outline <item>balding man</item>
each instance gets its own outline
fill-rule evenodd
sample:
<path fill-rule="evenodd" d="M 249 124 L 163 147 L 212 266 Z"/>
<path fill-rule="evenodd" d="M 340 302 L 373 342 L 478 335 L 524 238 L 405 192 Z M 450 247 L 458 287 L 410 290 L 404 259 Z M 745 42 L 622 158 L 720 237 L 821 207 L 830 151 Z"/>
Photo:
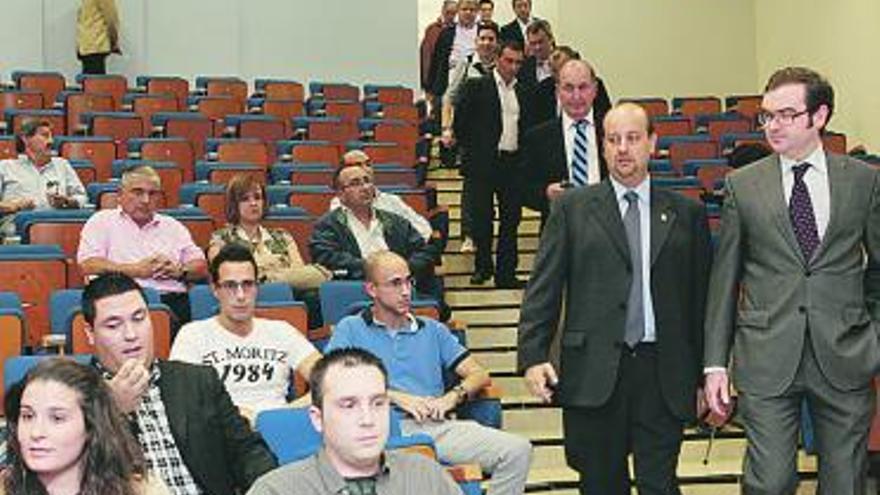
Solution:
<path fill-rule="evenodd" d="M 162 194 L 160 177 L 151 166 L 138 166 L 123 172 L 119 194 L 119 207 L 100 211 L 91 216 L 83 227 L 77 257 L 82 273 L 87 276 L 110 272 L 121 272 L 135 279 L 143 287 L 149 287 L 159 291 L 163 303 L 167 304 L 177 317 L 172 326 L 172 338 L 179 326 L 190 321 L 190 314 L 187 283 L 204 279 L 207 274 L 207 263 L 203 250 L 196 246 L 188 229 L 174 218 L 158 213 L 158 201 Z"/>
<path fill-rule="evenodd" d="M 594 108 L 593 104 L 597 93 L 598 84 L 592 66 L 585 60 L 572 59 L 566 62 L 559 71 L 559 82 L 557 86 L 557 95 L 562 111 L 558 118 L 543 123 L 527 131 L 524 137 L 523 146 L 527 169 L 531 179 L 527 184 L 527 205 L 541 212 L 542 226 L 549 214 L 550 202 L 559 197 L 566 188 L 595 184 L 607 177 L 608 172 L 602 151 L 604 109 Z"/>
<path fill-rule="evenodd" d="M 635 104 L 624 104 L 612 109 L 605 118 L 605 153 L 611 180 L 568 191 L 554 200 L 523 303 L 519 328 L 518 365 L 534 395 L 562 406 L 565 448 L 568 464 L 580 473 L 580 493 L 594 495 L 630 495 L 630 480 L 627 455 L 633 452 L 637 491 L 643 495 L 679 495 L 676 470 L 684 423 L 695 418 L 697 388 L 701 375 L 702 329 L 710 256 L 707 220 L 701 204 L 674 192 L 651 186 L 647 165 L 656 140 L 645 111 Z M 549 362 L 549 348 L 557 333 L 563 302 L 567 310 L 561 328 L 561 356 L 558 368 Z"/>

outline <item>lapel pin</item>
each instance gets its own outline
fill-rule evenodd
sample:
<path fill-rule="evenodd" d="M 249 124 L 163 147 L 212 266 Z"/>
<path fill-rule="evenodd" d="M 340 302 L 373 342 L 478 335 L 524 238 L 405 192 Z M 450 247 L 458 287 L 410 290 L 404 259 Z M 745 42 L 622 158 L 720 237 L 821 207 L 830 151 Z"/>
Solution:
<path fill-rule="evenodd" d="M 668 218 L 666 213 L 664 211 L 662 214 L 661 212 L 660 218 L 661 222 L 666 222 Z"/>

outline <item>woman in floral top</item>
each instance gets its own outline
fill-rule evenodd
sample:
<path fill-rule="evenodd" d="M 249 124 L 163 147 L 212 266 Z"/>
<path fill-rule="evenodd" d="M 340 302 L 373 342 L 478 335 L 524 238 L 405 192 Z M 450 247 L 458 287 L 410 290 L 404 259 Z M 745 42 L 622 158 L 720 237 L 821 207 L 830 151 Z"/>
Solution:
<path fill-rule="evenodd" d="M 290 233 L 284 230 L 264 227 L 261 222 L 268 207 L 264 185 L 252 176 L 242 174 L 232 178 L 226 187 L 226 213 L 227 225 L 213 233 L 207 252 L 209 263 L 226 243 L 236 243 L 249 247 L 257 263 L 260 283 L 273 282 L 284 282 L 290 284 L 299 299 L 303 300 L 309 308 L 309 326 L 313 328 L 320 325 L 320 310 L 317 295 L 317 288 L 322 282 L 331 279 L 330 271 L 318 264 L 305 264 L 294 239 Z"/>

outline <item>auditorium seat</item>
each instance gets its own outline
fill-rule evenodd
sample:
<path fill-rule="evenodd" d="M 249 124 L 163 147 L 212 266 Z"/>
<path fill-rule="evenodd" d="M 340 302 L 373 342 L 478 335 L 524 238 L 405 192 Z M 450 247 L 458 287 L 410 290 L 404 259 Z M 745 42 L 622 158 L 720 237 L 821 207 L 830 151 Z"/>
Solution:
<path fill-rule="evenodd" d="M 250 100 L 249 107 L 265 115 L 269 115 L 279 118 L 284 125 L 284 137 L 290 137 L 293 133 L 292 118 L 300 116 L 305 116 L 305 111 L 304 102 L 299 100 L 285 99 L 256 98 Z"/>
<path fill-rule="evenodd" d="M 205 152 L 205 141 L 213 134 L 213 122 L 202 114 L 195 112 L 160 112 L 153 115 L 152 122 L 155 130 L 166 137 L 182 137 L 191 143 L 195 157 L 202 157 Z"/>
<path fill-rule="evenodd" d="M 841 154 L 847 154 L 847 143 L 845 134 L 825 130 L 822 135 L 823 146 L 826 151 Z"/>
<path fill-rule="evenodd" d="M 66 88 L 66 80 L 63 74 L 53 71 L 13 71 L 11 77 L 17 89 L 38 91 L 43 97 L 43 108 L 50 108 L 54 103 L 58 94 Z"/>
<path fill-rule="evenodd" d="M 192 144 L 183 137 L 167 137 L 165 138 L 142 138 L 130 139 L 128 143 L 129 158 L 136 158 L 145 160 L 168 161 L 174 162 L 182 170 L 184 182 L 192 182 L 194 178 L 194 163 L 195 159 Z"/>
<path fill-rule="evenodd" d="M 96 180 L 102 182 L 110 180 L 112 176 L 112 162 L 117 158 L 117 148 L 113 138 L 105 136 L 54 136 L 53 145 L 59 155 L 70 160 L 81 159 L 90 161 L 95 166 Z"/>
<path fill-rule="evenodd" d="M 293 185 L 271 185 L 266 187 L 270 205 L 283 204 L 302 207 L 311 215 L 319 217 L 328 211 L 332 199 L 336 194 L 329 186 Z"/>
<path fill-rule="evenodd" d="M 15 140 L 14 136 L 0 136 L 0 160 L 7 159 L 12 159 L 17 157 L 17 152 L 16 147 Z"/>
<path fill-rule="evenodd" d="M 276 142 L 276 151 L 279 160 L 306 163 L 329 163 L 337 166 L 340 161 L 340 152 L 338 147 L 329 141 L 307 140 L 286 140 Z"/>
<path fill-rule="evenodd" d="M 78 74 L 76 77 L 76 82 L 81 85 L 83 92 L 92 93 L 108 94 L 112 96 L 113 100 L 113 108 L 117 111 L 121 110 L 124 95 L 128 92 L 128 83 L 125 76 L 116 74 Z"/>
<path fill-rule="evenodd" d="M 266 183 L 266 175 L 265 170 L 258 165 L 249 163 L 230 163 L 200 160 L 195 163 L 195 175 L 196 181 L 207 182 L 214 184 L 228 184 L 233 177 L 241 175 L 250 176 L 258 182 Z"/>
<path fill-rule="evenodd" d="M 303 84 L 294 80 L 278 79 L 256 78 L 255 83 L 255 89 L 256 95 L 272 100 L 289 100 L 303 102 L 305 99 L 305 93 Z"/>
<path fill-rule="evenodd" d="M 640 97 L 638 98 L 625 98 L 620 100 L 619 103 L 629 102 L 637 104 L 645 110 L 650 118 L 669 115 L 669 108 L 667 100 L 663 98 L 651 97 Z"/>
<path fill-rule="evenodd" d="M 248 86 L 245 81 L 237 77 L 198 76 L 195 81 L 196 90 L 202 91 L 208 96 L 213 97 L 217 96 L 230 97 L 239 102 L 242 106 L 248 97 Z"/>
<path fill-rule="evenodd" d="M 672 98 L 672 113 L 689 117 L 693 117 L 699 114 L 721 113 L 721 102 L 719 98 L 714 96 L 692 96 L 690 97 L 676 97 Z"/>
<path fill-rule="evenodd" d="M 181 109 L 177 97 L 173 94 L 155 94 L 127 93 L 123 101 L 128 110 L 133 112 L 141 117 L 145 134 L 149 135 L 152 128 L 152 115 L 161 112 L 175 112 Z"/>
<path fill-rule="evenodd" d="M 30 120 L 45 121 L 49 122 L 54 135 L 63 135 L 67 133 L 64 110 L 46 109 L 5 108 L 4 115 L 7 133 L 12 134 L 18 134 L 21 130 L 23 123 Z M 33 94 L 39 99 L 41 96 L 37 93 Z"/>
<path fill-rule="evenodd" d="M 735 112 L 724 112 L 726 113 L 706 114 L 699 114 L 694 117 L 695 127 L 696 132 L 700 132 L 709 134 L 713 140 L 718 141 L 722 134 L 731 133 L 743 133 L 752 131 L 752 123 L 747 117 Z"/>
<path fill-rule="evenodd" d="M 23 244 L 32 244 L 57 245 L 62 249 L 68 266 L 66 287 L 77 287 L 82 285 L 83 279 L 76 261 L 76 254 L 79 244 L 81 230 L 88 219 L 95 210 L 89 209 L 74 209 L 72 210 L 32 210 L 18 213 L 15 218 L 16 233 L 20 237 Z"/>
<path fill-rule="evenodd" d="M 400 85 L 364 84 L 364 101 L 373 100 L 383 104 L 406 105 L 413 105 L 414 97 L 413 89 Z"/>
<path fill-rule="evenodd" d="M 4 363 L 9 359 L 22 354 L 25 334 L 25 318 L 18 292 L 0 292 L 0 377 L 4 372 Z M 0 408 L 2 408 L 5 388 L 0 382 Z"/>
<path fill-rule="evenodd" d="M 173 217 L 187 227 L 196 245 L 203 249 L 208 245 L 211 236 L 215 228 L 212 218 L 205 213 L 201 208 L 195 207 L 180 207 L 172 209 L 160 210 L 160 213 Z"/>
<path fill-rule="evenodd" d="M 89 134 L 93 136 L 107 136 L 112 138 L 116 144 L 117 158 L 127 158 L 127 141 L 131 138 L 145 137 L 144 125 L 140 116 L 132 112 L 86 112 L 82 114 L 82 122 L 87 126 Z"/>
<path fill-rule="evenodd" d="M 186 183 L 181 186 L 180 193 L 180 205 L 193 205 L 201 210 L 212 219 L 212 223 L 217 229 L 226 224 L 225 203 L 225 187 L 221 184 L 197 183 Z M 205 247 L 201 243 L 200 247 Z"/>
<path fill-rule="evenodd" d="M 360 91 L 358 87 L 348 83 L 326 82 L 314 81 L 309 83 L 309 91 L 310 97 L 319 97 L 328 100 L 345 100 L 356 101 L 360 100 Z"/>
<path fill-rule="evenodd" d="M 347 122 L 354 122 L 363 117 L 363 108 L 360 102 L 355 100 L 326 100 L 322 98 L 310 98 L 306 104 L 306 109 L 309 116 L 320 117 L 338 117 Z"/>
<path fill-rule="evenodd" d="M 761 109 L 762 95 L 730 95 L 725 98 L 725 106 L 727 111 L 734 111 L 747 117 L 753 122 Z"/>
<path fill-rule="evenodd" d="M 108 94 L 94 93 L 88 93 L 76 91 L 61 91 L 57 97 L 65 111 L 66 115 L 66 124 L 67 134 L 73 135 L 86 133 L 87 127 L 82 121 L 81 116 L 87 112 L 110 112 L 114 110 L 114 104 L 112 95 Z"/>
<path fill-rule="evenodd" d="M 15 109 L 24 110 L 40 110 L 44 108 L 43 98 L 43 94 L 35 90 L 0 90 L 0 112 L 5 116 L 7 110 Z"/>
<path fill-rule="evenodd" d="M 282 140 L 288 137 L 288 128 L 290 127 L 285 125 L 285 121 L 273 115 L 247 114 L 236 114 L 226 116 L 225 123 L 227 131 L 231 131 L 234 136 L 244 139 L 258 139 L 272 146 L 277 141 Z"/>
<path fill-rule="evenodd" d="M 205 146 L 208 159 L 226 163 L 250 163 L 258 166 L 265 171 L 274 160 L 269 147 L 266 143 L 259 139 L 253 138 L 213 138 L 206 141 Z"/>
<path fill-rule="evenodd" d="M 189 95 L 189 82 L 185 79 L 181 77 L 171 76 L 153 76 L 145 75 L 136 77 L 136 83 L 138 87 L 143 89 L 147 94 L 160 95 L 164 95 L 169 94 L 174 96 L 177 101 L 177 111 L 181 111 L 185 109 L 187 105 L 187 99 Z"/>
<path fill-rule="evenodd" d="M 328 141 L 336 145 L 340 146 L 349 141 L 356 140 L 360 137 L 358 126 L 354 123 L 346 121 L 340 117 L 295 117 L 291 120 L 294 131 L 294 136 L 311 141 L 318 140 Z"/>
<path fill-rule="evenodd" d="M 272 184 L 321 185 L 330 185 L 337 166 L 335 163 L 300 163 L 280 162 L 273 165 L 269 171 Z"/>
<path fill-rule="evenodd" d="M 744 133 L 728 133 L 722 134 L 719 138 L 719 145 L 721 153 L 725 155 L 727 154 L 736 147 L 745 144 L 762 144 L 766 145 L 765 137 L 763 132 L 748 132 Z"/>
<path fill-rule="evenodd" d="M 191 96 L 188 101 L 190 108 L 207 117 L 212 123 L 212 131 L 211 135 L 215 137 L 223 137 L 225 130 L 225 116 L 244 113 L 245 107 L 245 100 L 239 100 L 234 97 L 227 95 L 221 96 Z"/>
<path fill-rule="evenodd" d="M 693 123 L 690 118 L 678 115 L 664 115 L 651 118 L 655 134 L 660 138 L 664 136 L 678 136 L 689 135 L 693 133 Z"/>
<path fill-rule="evenodd" d="M 0 245 L 0 287 L 13 288 L 21 299 L 26 323 L 26 334 L 24 338 L 24 345 L 34 346 L 39 344 L 43 335 L 49 331 L 49 294 L 54 290 L 65 288 L 67 284 L 67 266 L 65 254 L 58 245 Z"/>
<path fill-rule="evenodd" d="M 405 164 L 409 166 L 413 165 L 415 161 L 415 156 L 410 154 L 410 149 L 403 145 L 393 142 L 365 141 L 351 141 L 345 144 L 347 150 L 360 150 L 366 153 L 370 158 L 372 163 L 392 163 Z"/>
<path fill-rule="evenodd" d="M 68 161 L 76 173 L 81 183 L 85 186 L 96 181 L 97 179 L 97 173 L 95 167 L 90 160 L 74 159 Z"/>

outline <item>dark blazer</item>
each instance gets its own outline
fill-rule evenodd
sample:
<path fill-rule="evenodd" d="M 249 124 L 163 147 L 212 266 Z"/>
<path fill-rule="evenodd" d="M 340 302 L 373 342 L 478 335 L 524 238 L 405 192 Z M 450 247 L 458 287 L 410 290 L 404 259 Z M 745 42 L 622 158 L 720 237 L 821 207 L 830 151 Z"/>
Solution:
<path fill-rule="evenodd" d="M 364 261 L 356 239 L 349 228 L 343 208 L 337 208 L 317 219 L 309 244 L 311 259 L 333 271 L 345 272 L 344 278 L 353 279 L 364 279 Z M 420 278 L 433 274 L 433 267 L 439 259 L 438 244 L 428 244 L 406 219 L 393 213 L 381 210 L 373 210 L 382 225 L 385 241 L 389 249 L 406 259 L 413 276 Z"/>
<path fill-rule="evenodd" d="M 557 81 L 551 77 L 543 80 L 535 86 L 527 111 L 524 125 L 527 130 L 546 121 L 557 118 L 559 114 L 557 99 Z M 603 80 L 597 76 L 597 93 L 593 103 L 594 113 L 604 119 L 605 114 L 611 109 L 612 103 Z"/>
<path fill-rule="evenodd" d="M 517 79 L 518 83 L 533 93 L 536 89 L 539 83 L 538 83 L 536 70 L 537 62 L 535 56 L 526 56 L 517 74 Z"/>
<path fill-rule="evenodd" d="M 231 495 L 235 493 L 244 493 L 259 476 L 277 467 L 277 462 L 260 435 L 251 429 L 247 421 L 240 414 L 213 368 L 206 366 L 159 360 L 158 364 L 161 374 L 158 385 L 173 436 L 185 464 L 197 483 L 206 493 L 216 495 Z"/>
<path fill-rule="evenodd" d="M 448 85 L 449 69 L 449 59 L 452 49 L 455 36 L 456 26 L 452 25 L 444 28 L 440 33 L 435 44 L 427 77 L 427 81 L 431 93 L 438 96 L 444 94 Z"/>
<path fill-rule="evenodd" d="M 515 17 L 512 21 L 502 26 L 499 32 L 499 41 L 512 40 L 518 41 L 519 43 L 524 45 L 525 40 L 519 25 L 518 21 Z"/>
<path fill-rule="evenodd" d="M 497 153 L 497 148 L 502 129 L 500 100 L 493 71 L 483 77 L 470 79 L 464 82 L 455 109 L 454 132 L 460 147 L 462 159 L 461 175 L 480 179 L 488 179 L 498 172 L 493 166 Z M 517 82 L 515 89 L 521 110 L 527 96 Z M 518 135 L 521 141 L 523 127 L 520 119 Z M 522 173 L 520 169 L 510 173 Z"/>
<path fill-rule="evenodd" d="M 521 371 L 548 360 L 549 349 L 557 330 L 565 298 L 565 320 L 561 326 L 561 358 L 555 400 L 564 407 L 596 407 L 606 403 L 615 388 L 625 328 L 626 306 L 632 277 L 627 238 L 611 182 L 606 182 L 567 192 L 553 204 L 549 220 L 545 228 L 522 306 L 519 325 L 518 366 Z M 695 393 L 702 374 L 702 323 L 711 252 L 706 215 L 703 206 L 672 191 L 651 188 L 651 289 L 656 326 L 659 380 L 665 402 L 676 417 L 686 421 L 695 417 Z"/>
<path fill-rule="evenodd" d="M 568 179 L 570 163 L 566 153 L 561 116 L 552 120 L 546 121 L 526 131 L 523 141 L 523 154 L 524 166 L 527 171 L 528 180 L 525 188 L 524 201 L 525 205 L 542 213 L 542 217 L 546 218 L 549 211 L 549 202 L 545 193 L 546 185 Z M 606 160 L 603 154 L 604 146 L 604 120 L 605 112 L 594 106 L 594 116 L 596 135 L 596 143 L 599 160 L 600 177 L 603 181 L 608 175 Z"/>

